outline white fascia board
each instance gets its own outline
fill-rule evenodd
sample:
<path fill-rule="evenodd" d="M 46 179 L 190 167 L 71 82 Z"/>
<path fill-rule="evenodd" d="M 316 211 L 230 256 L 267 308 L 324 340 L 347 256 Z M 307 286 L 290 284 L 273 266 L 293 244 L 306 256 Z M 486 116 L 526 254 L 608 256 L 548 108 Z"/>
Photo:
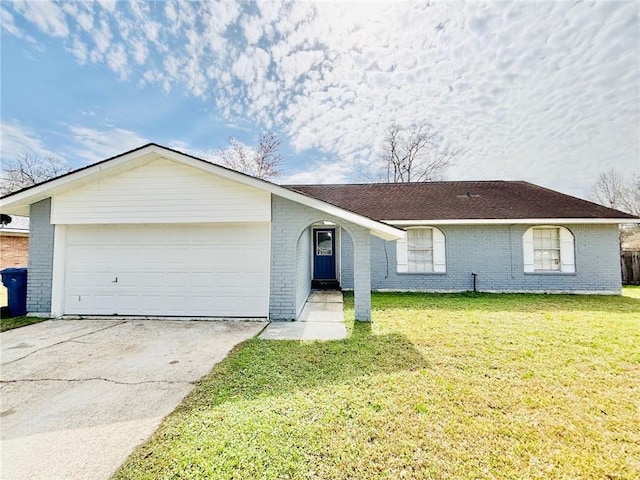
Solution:
<path fill-rule="evenodd" d="M 528 219 L 456 219 L 440 220 L 436 219 L 432 220 L 383 220 L 384 223 L 395 225 L 402 227 L 424 225 L 479 225 L 512 224 L 614 224 L 630 224 L 640 222 L 640 219 L 606 218 L 530 218 Z"/>

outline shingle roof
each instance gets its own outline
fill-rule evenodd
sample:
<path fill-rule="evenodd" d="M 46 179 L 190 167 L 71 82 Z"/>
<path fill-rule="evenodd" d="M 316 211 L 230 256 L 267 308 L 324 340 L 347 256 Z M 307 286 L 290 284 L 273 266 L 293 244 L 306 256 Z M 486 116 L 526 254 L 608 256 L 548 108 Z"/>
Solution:
<path fill-rule="evenodd" d="M 581 218 L 588 219 L 636 219 L 631 215 L 523 181 L 452 181 L 448 182 L 363 184 L 303 185 L 291 185 L 286 187 L 376 220 L 449 220 Z"/>

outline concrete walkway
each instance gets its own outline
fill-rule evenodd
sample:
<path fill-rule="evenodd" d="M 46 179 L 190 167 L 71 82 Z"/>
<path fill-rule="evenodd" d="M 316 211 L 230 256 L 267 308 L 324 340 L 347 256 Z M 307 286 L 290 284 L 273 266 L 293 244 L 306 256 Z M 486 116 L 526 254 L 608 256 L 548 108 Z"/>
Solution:
<path fill-rule="evenodd" d="M 323 291 L 312 291 L 307 300 L 298 320 L 293 322 L 271 322 L 259 337 L 263 339 L 276 340 L 337 340 L 345 338 L 347 334 L 344 322 L 342 291 Z"/>

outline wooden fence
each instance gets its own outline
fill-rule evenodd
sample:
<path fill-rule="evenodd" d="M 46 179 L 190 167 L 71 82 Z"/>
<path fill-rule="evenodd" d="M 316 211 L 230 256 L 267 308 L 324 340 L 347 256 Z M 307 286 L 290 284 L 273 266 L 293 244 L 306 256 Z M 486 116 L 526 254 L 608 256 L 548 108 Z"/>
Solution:
<path fill-rule="evenodd" d="M 640 285 L 640 251 L 623 251 L 621 255 L 622 277 L 622 283 L 626 285 Z"/>

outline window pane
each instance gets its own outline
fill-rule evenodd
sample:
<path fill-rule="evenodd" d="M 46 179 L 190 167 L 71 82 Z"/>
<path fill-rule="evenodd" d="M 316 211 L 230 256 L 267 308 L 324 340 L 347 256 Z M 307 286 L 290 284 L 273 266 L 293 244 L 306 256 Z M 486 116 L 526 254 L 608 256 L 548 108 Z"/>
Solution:
<path fill-rule="evenodd" d="M 534 249 L 555 249 L 560 247 L 560 241 L 559 228 L 537 228 L 533 230 Z"/>
<path fill-rule="evenodd" d="M 328 256 L 332 255 L 332 232 L 326 231 L 316 231 L 317 239 L 317 250 L 316 254 L 320 256 Z"/>
<path fill-rule="evenodd" d="M 410 250 L 408 253 L 408 271 L 413 272 L 429 272 L 433 271 L 433 250 Z"/>
<path fill-rule="evenodd" d="M 560 270 L 560 250 L 546 250 L 540 249 L 534 251 L 534 270 L 546 270 L 555 271 Z"/>
<path fill-rule="evenodd" d="M 560 232 L 559 228 L 553 227 L 551 228 L 535 228 L 533 231 L 534 255 L 534 270 L 539 271 L 557 271 L 561 269 L 560 254 Z"/>
<path fill-rule="evenodd" d="M 407 230 L 407 241 L 409 250 L 415 249 L 419 249 L 432 248 L 433 246 L 432 235 L 432 231 L 429 227 L 424 229 L 411 229 Z"/>
<path fill-rule="evenodd" d="M 431 228 L 407 229 L 408 272 L 433 272 L 433 233 Z"/>

